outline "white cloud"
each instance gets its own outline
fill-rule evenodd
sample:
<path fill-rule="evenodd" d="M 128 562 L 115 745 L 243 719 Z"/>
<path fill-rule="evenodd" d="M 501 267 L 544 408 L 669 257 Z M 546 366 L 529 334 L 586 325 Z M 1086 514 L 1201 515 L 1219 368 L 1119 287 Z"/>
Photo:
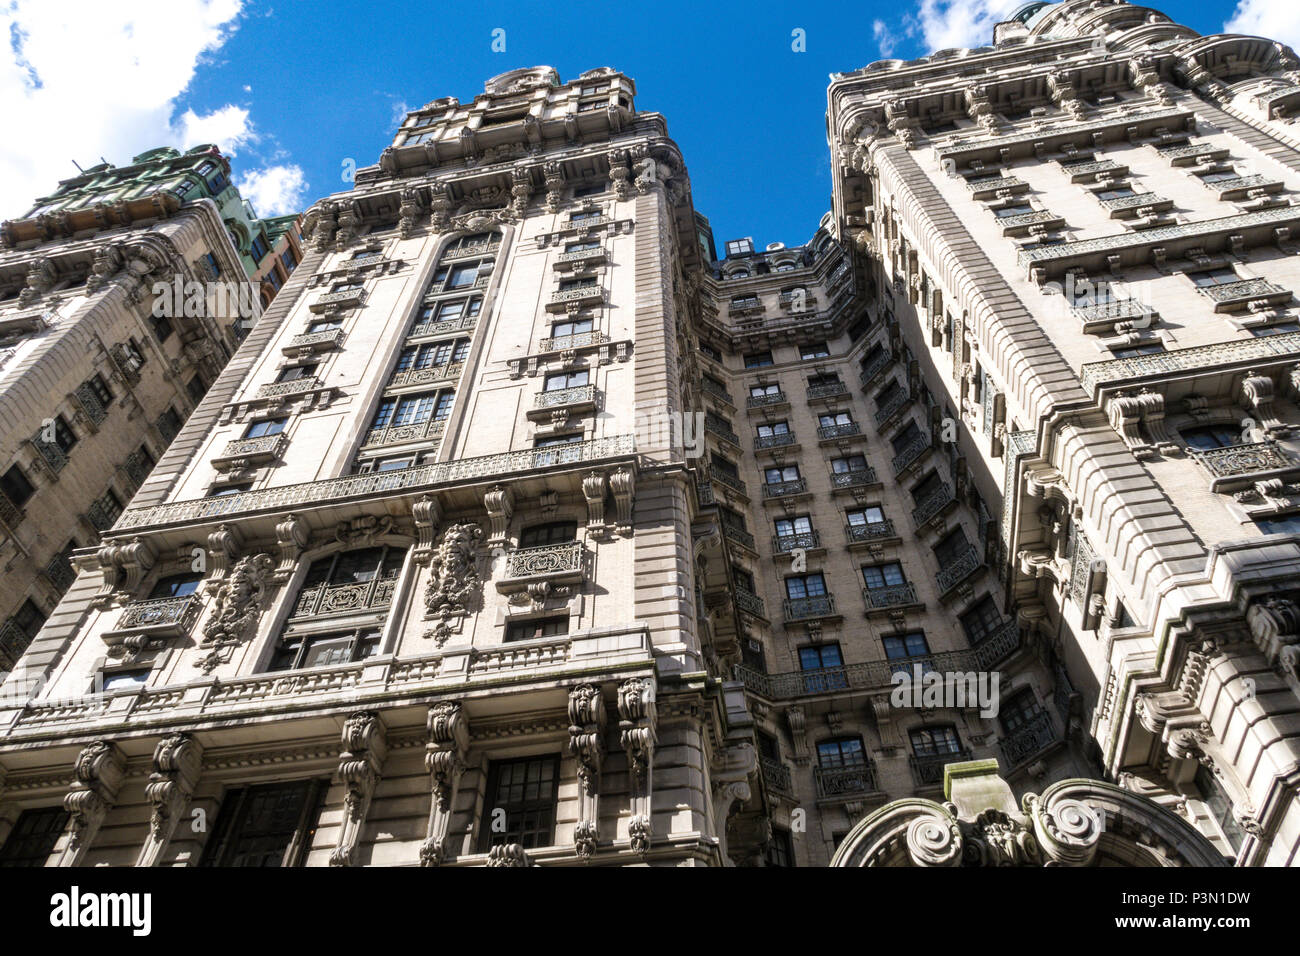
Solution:
<path fill-rule="evenodd" d="M 297 213 L 304 208 L 308 185 L 301 168 L 296 165 L 276 165 L 250 171 L 236 178 L 236 184 L 242 196 L 251 203 L 258 217 L 267 217 Z"/>
<path fill-rule="evenodd" d="M 1300 47 L 1300 6 L 1281 0 L 1240 0 L 1232 16 L 1224 25 L 1224 32 L 1259 36 L 1281 41 L 1294 48 Z"/>
<path fill-rule="evenodd" d="M 235 28 L 243 0 L 60 0 L 13 0 L 0 6 L 0 37 L 7 41 L 0 51 L 0 103 L 4 104 L 5 135 L 0 141 L 0 218 L 22 214 L 35 198 L 50 193 L 60 180 L 77 174 L 72 159 L 84 166 L 98 163 L 102 157 L 118 165 L 154 146 L 215 141 L 234 148 L 253 142 L 254 134 L 247 111 L 227 105 L 200 116 L 189 110 L 176 118 L 176 101 L 189 85 L 202 58 L 220 48 Z"/>
<path fill-rule="evenodd" d="M 917 14 L 906 17 L 908 35 L 920 35 L 928 52 L 952 48 L 972 48 L 991 45 L 994 27 L 1016 9 L 1023 5 L 1023 0 L 921 0 Z"/>
<path fill-rule="evenodd" d="M 896 46 L 898 39 L 892 32 L 884 21 L 877 19 L 872 24 L 873 35 L 882 57 L 890 58 Z"/>

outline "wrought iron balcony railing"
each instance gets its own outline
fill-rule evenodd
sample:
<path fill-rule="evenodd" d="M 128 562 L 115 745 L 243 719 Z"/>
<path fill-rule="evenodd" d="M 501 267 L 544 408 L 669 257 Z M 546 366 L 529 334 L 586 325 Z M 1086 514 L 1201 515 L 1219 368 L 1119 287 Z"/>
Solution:
<path fill-rule="evenodd" d="M 1023 725 L 1010 734 L 1001 738 L 999 742 L 1008 769 L 1019 765 L 1040 753 L 1059 739 L 1049 711 L 1041 710 Z"/>
<path fill-rule="evenodd" d="M 113 628 L 103 634 L 105 643 L 118 643 L 130 634 L 146 634 L 163 637 L 176 637 L 188 632 L 200 612 L 200 601 L 193 595 L 135 601 L 126 605 Z"/>
<path fill-rule="evenodd" d="M 227 443 L 220 455 L 213 459 L 214 466 L 218 468 L 240 460 L 250 463 L 271 461 L 280 457 L 288 441 L 283 433 L 238 439 Z"/>
<path fill-rule="evenodd" d="M 905 407 L 912 402 L 912 395 L 905 389 L 900 389 L 888 397 L 875 413 L 875 421 L 878 428 L 882 428 L 898 414 Z"/>
<path fill-rule="evenodd" d="M 391 603 L 396 583 L 396 576 L 384 578 L 377 577 L 365 582 L 329 585 L 321 584 L 303 589 L 299 594 L 292 617 L 306 617 L 337 613 L 354 612 L 387 608 Z"/>
<path fill-rule="evenodd" d="M 407 334 L 408 339 L 426 336 L 452 333 L 472 329 L 477 325 L 478 315 L 464 315 L 457 318 L 440 321 L 426 321 L 415 324 Z"/>
<path fill-rule="evenodd" d="M 726 538 L 733 541 L 742 547 L 752 552 L 756 552 L 756 544 L 754 536 L 743 528 L 724 521 L 722 524 L 723 533 Z"/>
<path fill-rule="evenodd" d="M 864 587 L 863 596 L 868 610 L 874 610 L 919 604 L 914 585 L 910 582 L 905 582 L 900 584 L 877 587 Z"/>
<path fill-rule="evenodd" d="M 312 351 L 323 351 L 340 346 L 345 333 L 340 327 L 312 333 L 304 333 L 292 336 L 284 350 L 289 351 L 307 350 Z"/>
<path fill-rule="evenodd" d="M 462 245 L 458 247 L 444 250 L 440 257 L 440 261 L 447 261 L 478 257 L 495 252 L 500 247 L 500 238 L 475 243 Z"/>
<path fill-rule="evenodd" d="M 782 433 L 765 436 L 756 436 L 754 444 L 756 451 L 789 446 L 796 444 L 793 432 Z"/>
<path fill-rule="evenodd" d="M 1294 468 L 1297 464 L 1273 441 L 1254 442 L 1209 449 L 1190 449 L 1193 455 L 1209 473 L 1217 479 L 1232 478 Z"/>
<path fill-rule="evenodd" d="M 539 581 L 561 581 L 577 583 L 582 578 L 583 547 L 580 541 L 516 549 L 507 554 L 502 581 L 496 582 L 499 589 L 524 582 Z"/>
<path fill-rule="evenodd" d="M 56 590 L 61 594 L 67 591 L 75 581 L 76 574 L 65 552 L 54 555 L 44 568 L 44 573 Z"/>
<path fill-rule="evenodd" d="M 258 398 L 275 398 L 298 394 L 319 389 L 323 383 L 318 377 L 311 376 L 280 382 L 267 383 L 259 387 L 256 394 Z"/>
<path fill-rule="evenodd" d="M 1013 619 L 1005 622 L 976 646 L 960 650 L 898 659 L 870 661 L 829 668 L 773 674 L 761 673 L 740 665 L 735 667 L 735 676 L 744 683 L 747 689 L 771 700 L 785 699 L 844 690 L 874 690 L 891 687 L 894 673 L 911 670 L 917 664 L 927 671 L 987 671 L 993 669 L 1020 647 L 1020 630 Z"/>
<path fill-rule="evenodd" d="M 783 615 L 785 621 L 790 622 L 834 616 L 836 614 L 834 596 L 829 594 L 798 598 L 788 598 L 783 601 Z"/>
<path fill-rule="evenodd" d="M 818 799 L 831 799 L 841 797 L 852 797 L 877 791 L 875 768 L 872 763 L 864 763 L 838 767 L 818 767 L 813 769 Z"/>
<path fill-rule="evenodd" d="M 956 559 L 939 570 L 936 576 L 936 581 L 940 595 L 945 595 L 977 571 L 983 564 L 975 546 L 971 545 Z"/>
<path fill-rule="evenodd" d="M 863 366 L 860 375 L 860 385 L 865 389 L 893 362 L 892 350 L 886 349 L 874 357 Z"/>
<path fill-rule="evenodd" d="M 734 594 L 737 607 L 742 611 L 759 617 L 766 618 L 765 605 L 762 599 L 745 589 L 736 586 Z"/>
<path fill-rule="evenodd" d="M 609 337 L 605 332 L 591 331 L 567 335 L 547 337 L 540 340 L 538 350 L 542 352 L 560 351 L 602 345 L 609 342 Z"/>
<path fill-rule="evenodd" d="M 396 373 L 391 377 L 387 387 L 393 388 L 434 384 L 458 380 L 464 368 L 464 362 L 450 362 L 419 369 L 410 369 Z"/>
<path fill-rule="evenodd" d="M 0 669 L 11 669 L 24 652 L 31 642 L 31 637 L 24 631 L 10 618 L 0 623 Z"/>
<path fill-rule="evenodd" d="M 807 489 L 805 480 L 801 478 L 786 481 L 763 483 L 762 488 L 762 495 L 764 499 L 772 499 L 795 496 L 806 493 Z"/>
<path fill-rule="evenodd" d="M 895 537 L 896 533 L 892 520 L 885 519 L 881 521 L 861 524 L 846 524 L 845 531 L 848 542 L 853 543 L 869 542 L 885 538 Z"/>
<path fill-rule="evenodd" d="M 848 393 L 848 386 L 841 381 L 807 387 L 806 400 L 813 401 L 839 397 Z"/>
<path fill-rule="evenodd" d="M 818 431 L 819 440 L 833 440 L 861 435 L 860 425 L 855 422 L 828 425 L 819 426 Z"/>
<path fill-rule="evenodd" d="M 768 789 L 776 793 L 789 796 L 794 794 L 790 769 L 783 761 L 766 757 L 759 757 L 759 764 L 763 779 Z"/>
<path fill-rule="evenodd" d="M 2 490 L 0 490 L 0 523 L 11 529 L 15 528 L 19 524 L 22 519 L 22 512 Z"/>
<path fill-rule="evenodd" d="M 912 772 L 914 782 L 917 787 L 929 787 L 943 785 L 945 766 L 950 763 L 965 762 L 971 758 L 971 752 L 964 748 L 956 751 L 929 755 L 909 754 L 909 766 Z"/>
<path fill-rule="evenodd" d="M 820 540 L 818 532 L 813 531 L 784 534 L 777 534 L 772 536 L 772 549 L 774 553 L 781 554 L 788 553 L 797 549 L 812 550 L 820 547 Z"/>
<path fill-rule="evenodd" d="M 951 504 L 955 502 L 955 497 L 951 487 L 947 484 L 943 483 L 925 496 L 913 509 L 912 516 L 915 525 L 920 527 L 941 513 Z"/>
<path fill-rule="evenodd" d="M 830 477 L 833 490 L 842 490 L 878 484 L 878 479 L 874 469 L 868 467 L 844 472 L 832 472 Z"/>
<path fill-rule="evenodd" d="M 747 495 L 747 487 L 745 482 L 736 475 L 713 465 L 708 465 L 705 469 L 706 476 L 711 480 L 718 482 L 731 489 L 743 495 Z"/>
<path fill-rule="evenodd" d="M 94 390 L 88 384 L 82 384 L 75 390 L 74 395 L 79 405 L 89 421 L 97 426 L 107 418 L 108 411 L 104 404 Z"/>
<path fill-rule="evenodd" d="M 746 408 L 753 409 L 788 404 L 788 396 L 782 391 L 770 392 L 757 395 L 750 394 L 746 400 Z"/>
<path fill-rule="evenodd" d="M 918 460 L 932 445 L 931 436 L 925 432 L 919 432 L 908 441 L 894 456 L 891 463 L 893 474 L 896 478 Z"/>
<path fill-rule="evenodd" d="M 705 431 L 713 434 L 733 445 L 740 446 L 739 436 L 735 433 L 726 421 L 706 411 L 704 423 Z"/>
<path fill-rule="evenodd" d="M 122 513 L 122 507 L 118 501 L 109 494 L 105 494 L 92 501 L 86 512 L 86 517 L 95 529 L 102 532 L 111 528 Z"/>
<path fill-rule="evenodd" d="M 705 394 L 709 395 L 729 405 L 734 406 L 731 396 L 726 388 L 716 383 L 711 378 L 704 378 L 701 382 L 701 391 Z"/>
<path fill-rule="evenodd" d="M 445 420 L 432 418 L 425 421 L 411 424 L 392 424 L 368 431 L 363 447 L 368 448 L 421 440 L 440 438 L 445 429 Z"/>

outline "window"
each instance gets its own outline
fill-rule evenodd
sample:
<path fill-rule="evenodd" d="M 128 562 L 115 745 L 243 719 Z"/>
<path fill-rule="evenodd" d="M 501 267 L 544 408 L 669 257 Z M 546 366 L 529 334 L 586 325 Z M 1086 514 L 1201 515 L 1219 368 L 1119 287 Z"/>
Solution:
<path fill-rule="evenodd" d="M 790 831 L 773 826 L 770 840 L 765 850 L 764 857 L 765 865 L 769 867 L 795 867 L 795 861 Z"/>
<path fill-rule="evenodd" d="M 164 342 L 173 334 L 173 328 L 169 320 L 164 316 L 151 316 L 149 320 L 154 333 L 159 342 Z"/>
<path fill-rule="evenodd" d="M 863 566 L 861 570 L 866 587 L 872 589 L 876 589 L 905 584 L 906 578 L 900 563 L 896 562 L 887 562 L 878 564 Z"/>
<path fill-rule="evenodd" d="M 807 381 L 809 389 L 826 388 L 841 385 L 840 377 L 835 373 L 823 375 L 810 376 Z"/>
<path fill-rule="evenodd" d="M 226 484 L 212 487 L 204 497 L 211 498 L 229 496 L 239 494 L 251 490 L 252 486 L 252 482 L 241 482 L 243 483 Z"/>
<path fill-rule="evenodd" d="M 569 291 L 573 290 L 595 288 L 598 284 L 598 279 L 593 276 L 584 277 L 562 280 L 558 287 L 560 291 Z"/>
<path fill-rule="evenodd" d="M 1028 725 L 1042 711 L 1031 687 L 1024 687 L 999 705 L 999 721 L 1005 733 L 1012 734 Z"/>
<path fill-rule="evenodd" d="M 748 269 L 738 268 L 727 273 L 724 277 L 726 279 L 742 279 L 749 278 L 751 274 Z"/>
<path fill-rule="evenodd" d="M 896 455 L 900 453 L 906 446 L 920 435 L 920 430 L 915 420 L 910 420 L 907 425 L 890 439 L 891 446 Z"/>
<path fill-rule="evenodd" d="M 589 372 L 585 369 L 548 374 L 544 380 L 544 391 L 551 392 L 587 385 L 589 380 Z"/>
<path fill-rule="evenodd" d="M 1239 174 L 1233 170 L 1216 170 L 1194 174 L 1207 184 L 1211 183 L 1229 181 L 1239 178 Z"/>
<path fill-rule="evenodd" d="M 1239 852 L 1245 834 L 1233 814 L 1233 803 L 1211 770 L 1199 765 L 1195 775 L 1195 782 L 1208 809 L 1217 822 L 1225 840 L 1233 852 Z"/>
<path fill-rule="evenodd" d="M 1262 517 L 1253 519 L 1258 529 L 1265 534 L 1300 533 L 1300 513 L 1287 515 Z"/>
<path fill-rule="evenodd" d="M 771 438 L 782 435 L 788 435 L 790 431 L 787 421 L 783 420 L 778 422 L 766 423 L 757 425 L 756 431 L 758 438 Z"/>
<path fill-rule="evenodd" d="M 779 383 L 772 383 L 768 384 L 754 384 L 749 387 L 749 391 L 750 397 L 755 398 L 775 397 L 781 395 L 781 389 Z"/>
<path fill-rule="evenodd" d="M 1118 187 L 1114 188 L 1100 190 L 1095 192 L 1096 197 L 1100 200 L 1104 201 L 1125 198 L 1137 195 L 1134 190 L 1128 187 Z"/>
<path fill-rule="evenodd" d="M 790 576 L 785 579 L 785 586 L 787 597 L 792 600 L 798 600 L 823 596 L 827 593 L 824 578 L 820 572 L 803 575 Z"/>
<path fill-rule="evenodd" d="M 391 424 L 395 426 L 418 424 L 423 424 L 431 420 L 438 421 L 448 418 L 454 399 L 454 393 L 450 389 L 439 392 L 420 393 L 399 398 L 392 397 L 382 400 L 371 428 L 381 428 Z"/>
<path fill-rule="evenodd" d="M 711 454 L 711 470 L 722 473 L 727 476 L 738 479 L 739 475 L 737 465 L 728 459 L 715 452 Z"/>
<path fill-rule="evenodd" d="M 438 323 L 449 322 L 463 318 L 471 318 L 479 314 L 482 301 L 478 296 L 467 299 L 455 299 L 440 302 L 433 306 L 427 307 L 421 310 L 417 321 L 421 323 L 428 322 Z"/>
<path fill-rule="evenodd" d="M 67 828 L 69 814 L 60 806 L 23 810 L 0 850 L 0 867 L 45 867 L 60 837 Z"/>
<path fill-rule="evenodd" d="M 380 639 L 380 629 L 373 627 L 313 634 L 300 633 L 287 635 L 275 649 L 268 671 L 279 671 L 317 667 L 363 660 L 377 653 Z"/>
<path fill-rule="evenodd" d="M 192 402 L 196 404 L 200 402 L 206 392 L 208 387 L 201 374 L 195 374 L 188 382 L 186 386 L 187 394 Z"/>
<path fill-rule="evenodd" d="M 101 672 L 98 676 L 100 684 L 98 690 L 103 693 L 108 693 L 142 687 L 147 681 L 152 668 L 133 668 L 135 669 Z M 91 692 L 96 692 L 94 687 Z"/>
<path fill-rule="evenodd" d="M 1013 204 L 994 209 L 995 216 L 1000 219 L 1029 214 L 1034 211 L 1030 205 L 1024 204 Z"/>
<path fill-rule="evenodd" d="M 146 359 L 138 343 L 134 338 L 130 338 L 120 345 L 121 353 L 128 370 L 137 371 L 145 364 Z"/>
<path fill-rule="evenodd" d="M 819 426 L 824 428 L 847 425 L 852 425 L 853 421 L 850 413 L 843 411 L 836 411 L 818 415 L 818 420 Z"/>
<path fill-rule="evenodd" d="M 288 248 L 281 253 L 280 260 L 287 275 L 292 273 L 298 264 L 292 248 Z"/>
<path fill-rule="evenodd" d="M 830 769 L 865 765 L 867 761 L 861 738 L 857 737 L 841 737 L 817 743 L 818 766 L 824 769 Z"/>
<path fill-rule="evenodd" d="M 283 281 L 276 270 L 272 269 L 264 276 L 264 280 L 271 288 L 273 292 L 278 292 L 283 285 Z"/>
<path fill-rule="evenodd" d="M 483 807 L 485 819 L 480 827 L 479 852 L 486 852 L 495 844 L 519 844 L 527 849 L 551 845 L 554 841 L 554 830 L 558 793 L 559 757 L 553 755 L 492 762 L 490 767 L 488 783 Z M 505 830 L 497 833 L 486 821 L 504 818 Z"/>
<path fill-rule="evenodd" d="M 806 693 L 817 693 L 848 687 L 847 676 L 839 669 L 844 666 L 839 643 L 832 643 L 806 646 L 799 649 L 800 670 L 804 673 L 803 682 Z M 832 669 L 832 673 L 816 673 L 828 670 Z"/>
<path fill-rule="evenodd" d="M 606 184 L 602 182 L 598 182 L 593 184 L 576 187 L 573 191 L 573 198 L 578 199 L 604 194 L 606 191 Z M 588 249 L 595 246 L 587 246 Z"/>
<path fill-rule="evenodd" d="M 930 652 L 924 633 L 920 631 L 916 631 L 900 634 L 891 634 L 883 637 L 883 646 L 888 660 L 895 661 L 928 656 Z"/>
<path fill-rule="evenodd" d="M 766 367 L 774 365 L 772 354 L 769 350 L 764 352 L 752 353 L 744 356 L 744 366 L 748 369 Z"/>
<path fill-rule="evenodd" d="M 999 611 L 992 597 L 986 594 L 974 607 L 960 615 L 961 625 L 971 646 L 976 646 L 988 638 L 1003 622 Z"/>
<path fill-rule="evenodd" d="M 934 756 L 958 754 L 962 752 L 960 741 L 954 728 L 949 726 L 915 728 L 910 733 L 910 740 L 913 751 L 917 756 Z"/>
<path fill-rule="evenodd" d="M 809 515 L 804 514 L 775 520 L 775 529 L 778 536 L 782 537 L 811 534 L 812 530 L 812 523 Z"/>
<path fill-rule="evenodd" d="M 202 573 L 186 573 L 167 576 L 159 579 L 155 584 L 149 595 L 149 600 L 182 597 L 194 594 L 202 578 Z"/>
<path fill-rule="evenodd" d="M 775 267 L 775 272 L 780 273 L 794 271 L 796 267 L 795 264 L 788 262 L 782 262 Z"/>
<path fill-rule="evenodd" d="M 1243 444 L 1243 432 L 1240 426 L 1235 424 L 1223 424 L 1192 427 L 1180 430 L 1180 436 L 1189 449 L 1206 450 Z"/>
<path fill-rule="evenodd" d="M 569 627 L 569 619 L 568 615 L 554 617 L 508 622 L 504 633 L 504 642 L 514 642 L 566 635 Z"/>
<path fill-rule="evenodd" d="M 307 780 L 239 788 L 227 791 L 223 799 L 215 830 L 201 861 L 201 866 L 236 867 L 294 867 L 302 865 L 314 839 L 323 798 L 328 786 L 327 780 Z"/>
<path fill-rule="evenodd" d="M 916 485 L 909 490 L 915 504 L 919 504 L 929 496 L 936 493 L 943 487 L 944 483 L 936 471 L 931 471 Z"/>
<path fill-rule="evenodd" d="M 569 320 L 553 323 L 550 335 L 557 338 L 592 332 L 594 327 L 592 318 L 576 320 Z"/>
<path fill-rule="evenodd" d="M 0 478 L 0 490 L 15 507 L 20 507 L 28 501 L 35 493 L 35 488 L 26 477 L 21 468 L 16 464 L 8 468 Z"/>
<path fill-rule="evenodd" d="M 579 443 L 583 441 L 583 437 L 582 433 L 572 433 L 564 435 L 540 437 L 535 440 L 534 448 L 547 448 L 564 445 Z"/>
<path fill-rule="evenodd" d="M 25 599 L 12 619 L 15 626 L 25 635 L 30 638 L 34 638 L 45 622 L 46 614 L 30 599 Z"/>
<path fill-rule="evenodd" d="M 764 471 L 764 483 L 770 485 L 799 480 L 800 476 L 798 465 L 768 467 Z"/>
<path fill-rule="evenodd" d="M 830 355 L 829 349 L 825 343 L 815 343 L 817 344 L 801 347 L 800 354 L 802 360 L 808 360 L 827 357 Z"/>
<path fill-rule="evenodd" d="M 66 454 L 77 444 L 77 438 L 62 415 L 57 415 L 53 420 L 53 444 Z"/>
<path fill-rule="evenodd" d="M 307 333 L 312 334 L 334 330 L 342 327 L 342 317 L 332 317 L 330 318 L 313 320 L 307 327 Z"/>
<path fill-rule="evenodd" d="M 722 356 L 719 350 L 713 346 L 705 342 L 700 342 L 698 347 L 701 353 L 715 362 L 722 363 Z"/>
<path fill-rule="evenodd" d="M 734 296 L 730 301 L 730 309 L 735 310 L 740 310 L 754 308 L 760 306 L 760 301 L 759 296 L 752 294 L 741 296 Z"/>
<path fill-rule="evenodd" d="M 956 527 L 934 546 L 933 551 L 940 568 L 946 568 L 951 566 L 969 550 L 970 546 L 962 527 Z"/>
<path fill-rule="evenodd" d="M 751 573 L 742 567 L 733 563 L 731 567 L 733 579 L 737 589 L 751 594 L 755 593 L 755 586 L 754 579 Z"/>
<path fill-rule="evenodd" d="M 875 524 L 884 524 L 886 520 L 882 507 L 875 505 L 871 505 L 846 511 L 847 522 L 850 527 L 864 527 Z"/>
<path fill-rule="evenodd" d="M 250 248 L 250 257 L 256 262 L 260 262 L 269 252 L 267 245 L 264 239 L 260 235 L 253 238 Z"/>
<path fill-rule="evenodd" d="M 402 350 L 394 370 L 397 373 L 446 366 L 453 363 L 461 363 L 467 358 L 470 345 L 469 338 L 458 339 L 407 347 Z"/>
<path fill-rule="evenodd" d="M 442 267 L 435 277 L 435 282 L 447 290 L 452 290 L 470 287 L 474 284 L 478 276 L 480 263 L 472 262 L 448 267 Z"/>
<path fill-rule="evenodd" d="M 1116 358 L 1127 358 L 1147 354 L 1153 354 L 1160 353 L 1165 351 L 1163 344 L 1159 342 L 1152 342 L 1130 347 L 1115 349 L 1113 353 Z"/>
<path fill-rule="evenodd" d="M 726 253 L 727 257 L 749 254 L 753 252 L 753 243 L 751 238 L 746 238 L 728 241 L 725 244 Z"/>
<path fill-rule="evenodd" d="M 200 260 L 205 264 L 207 273 L 214 279 L 220 276 L 221 270 L 217 259 L 213 253 L 205 253 Z"/>
<path fill-rule="evenodd" d="M 281 382 L 295 381 L 310 378 L 314 376 L 318 367 L 318 363 L 310 363 L 306 364 L 288 366 L 282 369 L 277 376 L 276 381 Z"/>
<path fill-rule="evenodd" d="M 861 453 L 847 456 L 838 457 L 831 460 L 832 473 L 841 474 L 864 472 L 869 469 L 865 458 Z"/>
<path fill-rule="evenodd" d="M 561 521 L 531 526 L 522 530 L 519 541 L 519 548 L 526 548 L 558 544 L 569 543 L 576 540 L 577 526 L 576 522 L 568 521 Z"/>
<path fill-rule="evenodd" d="M 1221 267 L 1187 274 L 1198 288 L 1205 288 L 1240 281 L 1240 278 L 1232 267 Z"/>
<path fill-rule="evenodd" d="M 279 434 L 283 431 L 287 422 L 287 417 L 280 417 L 251 422 L 245 432 L 244 438 L 252 438 L 268 436 Z"/>
<path fill-rule="evenodd" d="M 568 221 L 574 223 L 593 220 L 600 219 L 602 214 L 599 210 L 582 210 L 570 213 Z"/>

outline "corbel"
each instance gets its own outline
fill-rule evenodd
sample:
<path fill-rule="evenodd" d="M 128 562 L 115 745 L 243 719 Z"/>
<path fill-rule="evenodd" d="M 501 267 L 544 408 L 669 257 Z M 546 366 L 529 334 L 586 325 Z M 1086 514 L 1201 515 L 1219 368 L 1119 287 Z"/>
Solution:
<path fill-rule="evenodd" d="M 87 745 L 77 756 L 74 766 L 75 779 L 71 789 L 64 797 L 63 805 L 69 816 L 68 835 L 56 865 L 66 867 L 80 866 L 109 811 L 115 803 L 126 769 L 126 757 L 113 742 L 101 740 Z"/>
<path fill-rule="evenodd" d="M 576 852 L 581 859 L 590 860 L 598 846 L 599 806 L 602 767 L 605 753 L 604 734 L 606 719 L 605 706 L 600 686 L 588 683 L 579 685 L 571 690 L 568 696 L 569 737 L 568 750 L 576 759 L 579 784 L 578 820 L 575 824 L 574 837 Z"/>
<path fill-rule="evenodd" d="M 508 486 L 496 485 L 484 495 L 485 508 L 490 520 L 490 534 L 485 544 L 500 545 L 506 543 L 509 525 L 513 514 L 513 493 Z"/>
<path fill-rule="evenodd" d="M 310 535 L 305 521 L 295 514 L 287 514 L 284 519 L 276 524 L 277 543 L 280 551 L 280 561 L 270 579 L 276 583 L 285 583 L 293 573 L 297 560 L 307 546 Z"/>
<path fill-rule="evenodd" d="M 356 850 L 387 751 L 386 727 L 376 711 L 358 711 L 348 716 L 342 732 L 342 745 L 337 772 L 338 778 L 345 788 L 342 820 L 337 844 L 329 859 L 330 866 L 352 866 L 355 862 Z"/>
<path fill-rule="evenodd" d="M 641 853 L 648 852 L 652 839 L 653 756 L 657 740 L 657 719 L 656 686 L 652 678 L 631 678 L 619 685 L 617 695 L 620 735 L 620 741 L 626 756 L 629 773 L 629 834 L 632 850 Z"/>
<path fill-rule="evenodd" d="M 145 792 L 151 807 L 150 830 L 136 862 L 137 867 L 150 867 L 158 865 L 187 809 L 200 773 L 203 747 L 190 733 L 173 733 L 161 739 L 155 748 L 152 760 L 152 769 Z"/>
<path fill-rule="evenodd" d="M 420 848 L 420 865 L 427 867 L 438 866 L 448 858 L 449 849 L 447 842 L 453 808 L 460 780 L 466 768 L 469 748 L 469 723 L 460 701 L 442 700 L 430 705 L 427 718 L 428 740 L 426 746 L 425 765 L 430 775 L 431 803 L 426 840 Z"/>

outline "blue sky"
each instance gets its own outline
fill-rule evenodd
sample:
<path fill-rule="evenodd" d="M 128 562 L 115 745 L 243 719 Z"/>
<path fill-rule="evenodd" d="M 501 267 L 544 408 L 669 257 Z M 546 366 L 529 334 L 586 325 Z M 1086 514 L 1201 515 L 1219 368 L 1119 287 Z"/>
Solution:
<path fill-rule="evenodd" d="M 344 160 L 373 164 L 404 111 L 446 94 L 470 100 L 489 76 L 522 66 L 552 65 L 566 81 L 596 66 L 614 66 L 637 80 L 639 109 L 663 112 L 689 166 L 696 207 L 711 219 L 718 240 L 751 234 L 757 243 L 806 241 L 829 206 L 831 189 L 824 125 L 828 73 L 857 69 L 885 54 L 907 59 L 942 47 L 980 45 L 1015 0 L 908 0 L 904 4 L 660 3 L 627 5 L 591 2 L 448 4 L 385 2 L 302 3 L 228 0 L 0 1 L 0 25 L 10 35 L 9 63 L 0 62 L 0 98 L 19 106 L 11 123 L 21 133 L 0 146 L 0 215 L 11 215 L 65 176 L 103 156 L 116 164 L 157 143 L 217 140 L 234 156 L 236 179 L 263 215 L 291 209 L 347 187 L 341 176 Z M 1300 43 L 1298 5 L 1280 0 L 1179 0 L 1158 5 L 1172 17 L 1204 33 L 1220 32 L 1235 16 L 1239 32 L 1259 32 Z M 75 72 L 67 48 L 104 51 L 106 35 L 119 38 L 120 54 Z M 47 117 L 71 106 L 96 118 L 73 132 Z M 161 52 L 150 24 L 160 10 L 173 32 Z M 492 30 L 505 29 L 505 53 L 491 51 Z M 795 29 L 804 31 L 806 53 L 791 49 Z M 39 156 L 23 146 L 40 141 Z"/>

